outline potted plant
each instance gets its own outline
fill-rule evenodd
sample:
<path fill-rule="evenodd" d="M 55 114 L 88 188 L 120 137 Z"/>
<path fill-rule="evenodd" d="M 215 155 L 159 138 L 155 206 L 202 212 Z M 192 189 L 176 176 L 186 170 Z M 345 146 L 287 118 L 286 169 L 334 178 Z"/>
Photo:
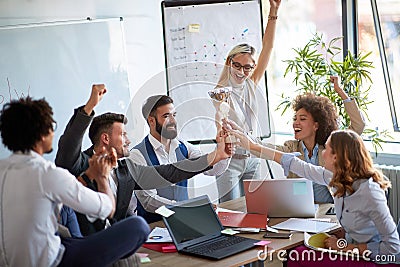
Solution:
<path fill-rule="evenodd" d="M 316 33 L 304 47 L 295 49 L 295 55 L 294 59 L 284 60 L 287 64 L 284 76 L 293 75 L 293 83 L 298 87 L 297 92 L 302 93 L 311 92 L 315 94 L 328 97 L 336 106 L 340 120 L 339 124 L 339 128 L 344 129 L 349 127 L 350 123 L 349 117 L 345 111 L 343 101 L 331 87 L 330 78 L 331 75 L 336 75 L 340 78 L 341 86 L 349 96 L 354 99 L 368 121 L 368 105 L 374 101 L 368 100 L 368 95 L 372 82 L 369 70 L 374 66 L 367 59 L 371 52 L 364 54 L 361 53 L 355 56 L 348 52 L 345 58 L 341 61 L 335 58 L 342 53 L 342 49 L 335 44 L 343 37 L 332 38 L 328 43 L 324 42 L 322 34 Z M 380 143 L 384 141 L 379 136 L 390 137 L 387 130 L 379 132 L 373 129 L 365 129 L 363 133 L 366 137 L 370 138 L 375 151 L 382 148 Z M 282 102 L 278 105 L 277 110 L 282 110 L 282 114 L 286 112 L 292 102 L 290 98 L 282 94 Z"/>

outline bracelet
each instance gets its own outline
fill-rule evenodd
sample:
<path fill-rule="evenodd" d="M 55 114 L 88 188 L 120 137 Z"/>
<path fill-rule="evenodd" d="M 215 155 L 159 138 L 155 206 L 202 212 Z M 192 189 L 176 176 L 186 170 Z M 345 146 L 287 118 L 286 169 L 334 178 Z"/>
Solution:
<path fill-rule="evenodd" d="M 277 20 L 278 16 L 277 15 L 275 16 L 268 15 L 268 20 Z"/>

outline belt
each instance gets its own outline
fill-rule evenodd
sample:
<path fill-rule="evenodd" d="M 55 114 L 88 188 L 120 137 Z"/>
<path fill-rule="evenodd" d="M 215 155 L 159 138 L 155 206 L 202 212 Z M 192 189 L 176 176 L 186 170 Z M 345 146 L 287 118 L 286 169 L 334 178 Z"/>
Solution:
<path fill-rule="evenodd" d="M 234 159 L 246 159 L 250 157 L 250 154 L 233 154 L 232 157 Z"/>

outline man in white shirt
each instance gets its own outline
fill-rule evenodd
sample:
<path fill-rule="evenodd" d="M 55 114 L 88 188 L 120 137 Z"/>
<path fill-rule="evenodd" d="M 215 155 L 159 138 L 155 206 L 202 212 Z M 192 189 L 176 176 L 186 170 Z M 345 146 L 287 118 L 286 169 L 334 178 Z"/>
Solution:
<path fill-rule="evenodd" d="M 115 201 L 108 182 L 109 171 L 116 164 L 117 156 L 114 148 L 109 151 L 101 150 L 89 160 L 89 167 L 84 174 L 97 182 L 98 192 L 86 188 L 72 175 L 66 170 L 57 167 L 52 163 L 44 159 L 41 155 L 51 152 L 55 126 L 52 109 L 44 99 L 34 100 L 28 97 L 6 104 L 0 114 L 0 130 L 3 144 L 14 153 L 0 162 L 0 266 L 22 266 L 26 267 L 47 266 L 108 266 L 122 258 L 132 255 L 146 240 L 149 233 L 149 228 L 146 222 L 138 217 L 128 218 L 98 234 L 87 238 L 63 238 L 57 235 L 57 218 L 63 204 L 67 205 L 77 211 L 101 219 L 112 218 L 115 211 Z"/>
<path fill-rule="evenodd" d="M 177 123 L 175 119 L 176 113 L 172 98 L 165 95 L 155 95 L 148 98 L 144 103 L 142 107 L 142 114 L 150 128 L 150 134 L 134 147 L 129 156 L 134 163 L 151 166 L 174 163 L 187 158 L 190 159 L 199 157 L 203 154 L 197 147 L 182 140 L 177 137 Z M 138 200 L 137 207 L 137 214 L 145 218 L 148 223 L 161 220 L 161 216 L 154 213 L 156 209 L 161 206 L 171 204 L 175 202 L 188 199 L 187 180 L 186 180 L 164 188 L 145 190 L 135 190 L 135 194 Z M 218 162 L 213 168 L 205 172 L 206 175 L 221 175 L 227 168 L 230 162 L 230 158 Z"/>

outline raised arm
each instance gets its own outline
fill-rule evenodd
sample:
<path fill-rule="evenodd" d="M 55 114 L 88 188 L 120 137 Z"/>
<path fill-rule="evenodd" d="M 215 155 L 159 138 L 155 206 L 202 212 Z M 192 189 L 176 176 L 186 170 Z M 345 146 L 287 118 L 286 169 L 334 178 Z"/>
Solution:
<path fill-rule="evenodd" d="M 350 98 L 347 94 L 339 85 L 339 81 L 337 76 L 330 76 L 330 80 L 333 84 L 334 89 L 341 98 L 343 100 L 345 109 L 350 119 L 350 124 L 349 129 L 354 130 L 357 134 L 361 135 L 364 130 L 365 126 L 365 119 L 358 107 L 356 102 L 355 100 Z"/>
<path fill-rule="evenodd" d="M 268 21 L 262 42 L 262 49 L 259 56 L 257 64 L 251 77 L 252 81 L 257 84 L 263 76 L 268 65 L 272 51 L 274 43 L 276 28 L 278 10 L 281 2 L 281 0 L 269 0 L 270 4 L 270 10 L 269 12 Z"/>
<path fill-rule="evenodd" d="M 135 194 L 138 200 L 139 200 L 143 207 L 146 211 L 154 213 L 156 209 L 160 207 L 161 206 L 175 203 L 175 201 L 159 196 L 156 189 L 150 189 L 148 190 L 135 190 Z M 139 165 L 147 166 L 147 163 L 141 152 L 137 149 L 133 149 L 130 153 L 129 158 L 135 163 Z"/>
<path fill-rule="evenodd" d="M 332 177 L 332 172 L 328 171 L 323 167 L 314 165 L 306 162 L 297 158 L 294 153 L 285 153 L 269 147 L 263 145 L 255 142 L 244 133 L 233 129 L 230 133 L 236 136 L 240 146 L 248 150 L 253 154 L 261 158 L 274 161 L 282 165 L 286 176 L 290 171 L 296 174 L 300 177 L 306 178 L 319 184 L 328 185 L 330 180 Z"/>
<path fill-rule="evenodd" d="M 86 105 L 74 110 L 74 113 L 67 125 L 62 136 L 60 137 L 55 161 L 56 165 L 66 169 L 76 176 L 80 174 L 80 170 L 88 168 L 87 161 L 81 151 L 83 138 L 85 132 L 89 126 L 93 118 L 94 114 L 93 108 L 97 105 L 107 91 L 104 85 L 93 85 L 90 97 Z"/>
<path fill-rule="evenodd" d="M 190 178 L 209 169 L 214 165 L 221 160 L 226 159 L 233 154 L 225 151 L 225 145 L 224 140 L 227 134 L 222 134 L 217 139 L 217 148 L 212 152 L 195 159 L 185 160 L 175 163 L 166 165 L 154 166 L 141 166 L 133 163 L 130 159 L 126 159 L 125 161 L 130 172 L 136 183 L 135 190 L 160 188 L 168 186 L 172 183 L 176 183 Z M 153 179 L 149 179 L 150 176 Z"/>

